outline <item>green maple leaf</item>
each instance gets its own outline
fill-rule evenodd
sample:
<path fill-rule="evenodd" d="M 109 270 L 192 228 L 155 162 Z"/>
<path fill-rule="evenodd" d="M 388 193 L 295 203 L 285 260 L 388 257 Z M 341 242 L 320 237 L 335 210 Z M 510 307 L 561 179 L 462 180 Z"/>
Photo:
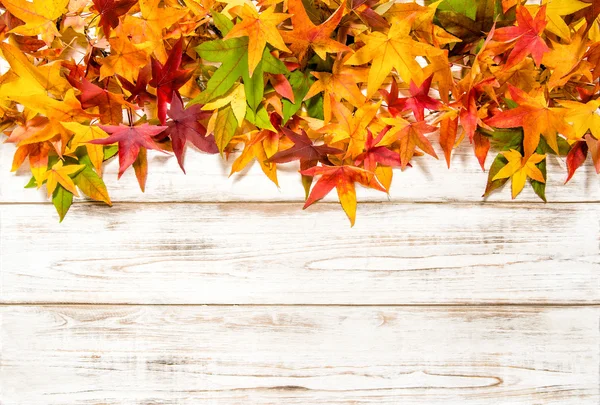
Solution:
<path fill-rule="evenodd" d="M 243 82 L 247 102 L 251 110 L 255 113 L 263 98 L 264 92 L 264 72 L 275 74 L 288 74 L 289 72 L 281 61 L 270 54 L 269 50 L 265 48 L 262 59 L 256 67 L 251 77 L 248 71 L 248 37 L 242 37 L 225 40 L 215 40 L 203 43 L 195 48 L 200 57 L 206 61 L 221 63 L 221 65 L 207 82 L 205 90 L 190 102 L 190 105 L 199 103 L 205 104 L 227 93 L 240 78 Z"/>

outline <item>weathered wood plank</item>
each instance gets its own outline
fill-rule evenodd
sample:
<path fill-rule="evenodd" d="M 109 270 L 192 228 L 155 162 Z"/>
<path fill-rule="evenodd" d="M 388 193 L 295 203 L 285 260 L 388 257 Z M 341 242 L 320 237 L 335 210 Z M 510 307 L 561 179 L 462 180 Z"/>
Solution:
<path fill-rule="evenodd" d="M 9 306 L 0 308 L 2 355 L 0 366 L 0 403 L 13 405 L 136 404 L 316 404 L 513 405 L 524 404 L 596 405 L 600 399 L 598 379 L 600 308 L 504 307 L 482 308 L 448 307 L 426 308 L 370 307 L 254 307 L 140 306 L 64 307 Z"/>
<path fill-rule="evenodd" d="M 486 303 L 569 304 L 600 303 L 600 206 L 596 204 L 365 204 L 360 206 L 356 226 L 352 229 L 338 204 L 319 204 L 302 212 L 300 204 L 232 204 L 122 204 L 112 209 L 90 204 L 75 205 L 63 223 L 59 225 L 53 207 L 45 204 L 21 205 L 0 205 L 0 301 L 10 303 L 261 304 L 482 304 Z"/>
<path fill-rule="evenodd" d="M 221 202 L 244 201 L 300 201 L 304 199 L 304 193 L 295 164 L 282 165 L 279 174 L 279 189 L 263 174 L 258 165 L 254 165 L 242 175 L 237 174 L 228 179 L 230 163 L 224 162 L 218 155 L 205 155 L 189 148 L 186 163 L 187 176 L 182 173 L 174 158 L 160 153 L 149 152 L 149 176 L 145 194 L 139 190 L 133 171 L 129 171 L 117 182 L 118 161 L 114 160 L 107 164 L 104 178 L 113 201 L 153 202 L 188 201 Z M 414 167 L 403 172 L 395 171 L 395 178 L 389 197 L 384 193 L 357 187 L 359 200 L 366 201 L 435 202 L 462 201 L 481 202 L 488 174 L 482 171 L 468 144 L 457 149 L 450 170 L 443 159 L 438 161 L 430 157 L 416 158 Z M 600 179 L 590 164 L 585 164 L 567 186 L 563 184 L 566 178 L 566 172 L 564 160 L 549 156 L 547 197 L 550 202 L 600 201 Z M 43 190 L 22 189 L 29 179 L 25 166 L 15 175 L 10 169 L 14 147 L 9 144 L 0 145 L 0 202 L 47 202 Z M 518 197 L 520 202 L 541 202 L 528 184 L 522 194 Z M 488 197 L 490 201 L 511 201 L 509 187 Z M 333 202 L 337 197 L 333 195 L 326 199 Z M 444 155 L 438 150 L 439 157 Z M 491 164 L 492 155 L 487 165 Z"/>

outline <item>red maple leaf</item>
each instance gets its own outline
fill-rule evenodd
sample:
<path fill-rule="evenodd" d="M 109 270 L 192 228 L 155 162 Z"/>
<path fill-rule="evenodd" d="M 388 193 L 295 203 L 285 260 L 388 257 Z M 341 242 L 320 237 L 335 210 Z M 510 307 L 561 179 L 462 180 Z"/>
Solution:
<path fill-rule="evenodd" d="M 279 129 L 295 144 L 291 148 L 277 152 L 268 160 L 275 163 L 285 163 L 297 160 L 300 160 L 303 169 L 314 166 L 320 161 L 325 164 L 330 164 L 327 155 L 334 155 L 344 153 L 344 151 L 336 148 L 330 147 L 326 145 L 314 145 L 313 141 L 308 136 L 302 128 L 300 134 L 298 134 L 288 128 L 282 127 Z M 305 166 L 309 162 L 313 164 Z"/>
<path fill-rule="evenodd" d="M 393 116 L 399 115 L 406 111 L 412 110 L 415 117 L 418 121 L 424 121 L 424 109 L 437 110 L 442 107 L 442 103 L 438 100 L 433 99 L 429 96 L 429 92 L 433 77 L 431 74 L 419 87 L 414 81 L 411 81 L 409 89 L 411 97 L 403 98 L 398 97 L 399 94 L 396 80 L 392 80 L 392 86 L 389 93 L 387 90 L 380 90 L 386 101 L 388 109 Z"/>
<path fill-rule="evenodd" d="M 132 165 L 137 158 L 141 148 L 157 150 L 162 150 L 155 142 L 152 138 L 168 128 L 165 126 L 156 126 L 145 123 L 144 124 L 135 126 L 129 126 L 121 124 L 117 126 L 109 125 L 100 125 L 99 127 L 110 135 L 108 138 L 91 140 L 89 143 L 103 145 L 110 145 L 118 142 L 119 168 L 118 178 L 120 178 L 126 169 Z"/>
<path fill-rule="evenodd" d="M 151 103 L 155 97 L 147 91 L 147 86 L 150 80 L 151 74 L 151 69 L 150 65 L 146 65 L 145 67 L 139 70 L 138 77 L 134 84 L 130 82 L 126 79 L 119 75 L 115 75 L 121 83 L 122 87 L 130 93 L 130 95 L 127 99 L 127 101 L 137 103 L 138 107 L 143 107 L 145 103 Z"/>
<path fill-rule="evenodd" d="M 513 26 L 496 29 L 493 37 L 494 41 L 505 42 L 515 41 L 514 46 L 502 70 L 507 70 L 515 66 L 527 56 L 531 55 L 538 66 L 541 63 L 543 54 L 550 50 L 541 36 L 547 24 L 546 15 L 546 4 L 539 9 L 534 19 L 531 15 L 526 7 L 522 6 L 518 7 L 516 13 L 516 17 L 518 26 Z"/>
<path fill-rule="evenodd" d="M 376 189 L 380 191 L 386 192 L 386 190 L 377 180 L 374 174 L 364 169 L 353 166 L 345 165 L 341 166 L 316 166 L 306 170 L 302 170 L 300 174 L 310 176 L 321 175 L 309 195 L 304 205 L 303 209 L 305 209 L 315 202 L 325 197 L 333 188 L 337 189 L 339 200 L 350 221 L 352 226 L 354 225 L 356 210 L 356 202 L 355 183 L 357 182 L 363 186 Z"/>
<path fill-rule="evenodd" d="M 119 1 L 109 0 L 93 0 L 94 7 L 100 16 L 99 26 L 100 24 L 103 29 L 105 37 L 109 37 L 111 28 L 116 28 L 119 24 L 119 16 L 124 15 L 133 5 L 137 3 L 137 0 L 123 0 Z"/>
<path fill-rule="evenodd" d="M 162 125 L 164 125 L 166 120 L 167 105 L 172 99 L 174 94 L 180 97 L 178 90 L 181 87 L 190 79 L 193 73 L 193 69 L 183 70 L 179 69 L 181 63 L 183 51 L 183 37 L 181 37 L 172 48 L 164 65 L 154 58 L 152 58 L 152 79 L 149 84 L 157 89 L 157 115 Z"/>
<path fill-rule="evenodd" d="M 179 97 L 174 95 L 167 115 L 173 120 L 166 123 L 167 129 L 161 134 L 165 137 L 169 136 L 172 142 L 173 151 L 183 172 L 186 173 L 183 165 L 184 155 L 184 150 L 187 142 L 189 141 L 199 149 L 208 153 L 218 153 L 218 149 L 213 135 L 206 136 L 206 128 L 198 121 L 210 117 L 211 111 L 203 111 L 201 105 L 194 105 L 184 109 L 183 104 Z"/>
<path fill-rule="evenodd" d="M 134 109 L 137 107 L 123 99 L 123 95 L 110 92 L 92 83 L 84 77 L 81 82 L 77 87 L 82 92 L 78 97 L 81 103 L 82 108 L 85 109 L 98 106 L 99 110 L 101 123 L 118 124 L 122 122 L 123 116 L 123 106 Z"/>
<path fill-rule="evenodd" d="M 368 128 L 367 139 L 365 145 L 365 152 L 356 157 L 355 166 L 364 163 L 364 168 L 370 172 L 374 172 L 378 163 L 385 166 L 393 167 L 397 167 L 401 166 L 400 154 L 396 153 L 384 146 L 375 146 L 380 142 L 391 127 L 387 126 L 378 134 L 377 138 L 373 138 L 372 133 Z M 408 166 L 411 166 L 409 162 Z"/>

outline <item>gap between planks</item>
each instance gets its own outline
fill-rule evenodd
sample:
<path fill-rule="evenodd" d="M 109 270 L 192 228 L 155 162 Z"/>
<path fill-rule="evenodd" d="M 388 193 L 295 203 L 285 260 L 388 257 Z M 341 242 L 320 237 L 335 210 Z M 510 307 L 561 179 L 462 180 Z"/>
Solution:
<path fill-rule="evenodd" d="M 380 307 L 395 308 L 463 308 L 476 310 L 492 307 L 513 307 L 536 308 L 600 308 L 600 304 L 588 304 L 576 302 L 560 303 L 562 302 L 534 303 L 521 303 L 517 302 L 507 303 L 489 303 L 481 304 L 447 303 L 419 304 L 375 304 L 371 303 L 361 304 L 288 304 L 273 303 L 259 304 L 226 304 L 220 303 L 216 304 L 162 303 L 158 304 L 146 303 L 130 303 L 126 302 L 108 303 L 72 302 L 55 303 L 55 302 L 13 302 L 9 303 L 0 303 L 0 308 L 5 307 L 116 307 L 120 306 L 143 307 L 208 307 L 223 308 L 232 307 L 251 308 L 274 307 L 286 307 L 293 308 L 297 307 L 334 308 L 354 308 L 359 307 L 376 308 Z"/>

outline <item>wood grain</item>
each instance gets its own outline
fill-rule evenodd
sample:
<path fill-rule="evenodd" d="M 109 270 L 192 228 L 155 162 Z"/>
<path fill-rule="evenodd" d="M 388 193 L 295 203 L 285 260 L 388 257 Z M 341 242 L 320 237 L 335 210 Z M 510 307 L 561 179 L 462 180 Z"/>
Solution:
<path fill-rule="evenodd" d="M 304 195 L 296 164 L 280 165 L 279 176 L 280 189 L 267 179 L 257 164 L 240 174 L 228 178 L 231 163 L 225 162 L 217 155 L 207 155 L 188 148 L 186 164 L 187 176 L 182 173 L 174 157 L 149 151 L 149 176 L 145 194 L 140 191 L 132 169 L 117 181 L 118 162 L 114 159 L 107 164 L 104 178 L 113 201 L 146 202 L 168 202 L 195 201 L 204 202 L 269 201 L 303 201 Z M 458 201 L 481 202 L 487 179 L 488 173 L 482 171 L 468 143 L 457 149 L 449 170 L 444 160 L 436 160 L 430 157 L 415 158 L 414 167 L 402 172 L 396 171 L 390 195 L 357 186 L 358 201 L 433 202 L 453 202 Z M 585 164 L 567 185 L 563 184 L 566 178 L 566 167 L 563 159 L 549 156 L 547 196 L 549 202 L 600 202 L 600 179 L 591 164 Z M 11 144 L 0 145 L 0 202 L 47 202 L 44 190 L 23 189 L 31 177 L 25 166 L 15 174 L 9 172 L 14 148 Z M 528 184 L 518 198 L 520 202 L 541 202 Z M 489 196 L 488 201 L 511 201 L 509 186 Z M 336 201 L 337 197 L 334 192 L 326 201 Z M 486 167 L 489 167 L 494 156 L 492 151 Z M 438 155 L 443 157 L 443 152 L 438 149 Z"/>
<path fill-rule="evenodd" d="M 339 404 L 516 405 L 521 404 L 596 405 L 600 399 L 598 380 L 600 308 L 505 307 L 483 308 L 446 307 L 442 308 L 352 307 L 257 307 L 139 306 L 0 307 L 3 352 L 0 368 L 0 389 L 3 405 L 136 404 Z"/>
<path fill-rule="evenodd" d="M 365 204 L 360 206 L 356 226 L 352 229 L 338 204 L 318 204 L 302 212 L 300 204 L 232 204 L 123 204 L 111 209 L 99 205 L 81 204 L 75 206 L 61 225 L 50 205 L 0 205 L 0 262 L 1 302 L 9 303 L 249 304 L 585 304 L 600 304 L 600 205 L 594 204 Z"/>

